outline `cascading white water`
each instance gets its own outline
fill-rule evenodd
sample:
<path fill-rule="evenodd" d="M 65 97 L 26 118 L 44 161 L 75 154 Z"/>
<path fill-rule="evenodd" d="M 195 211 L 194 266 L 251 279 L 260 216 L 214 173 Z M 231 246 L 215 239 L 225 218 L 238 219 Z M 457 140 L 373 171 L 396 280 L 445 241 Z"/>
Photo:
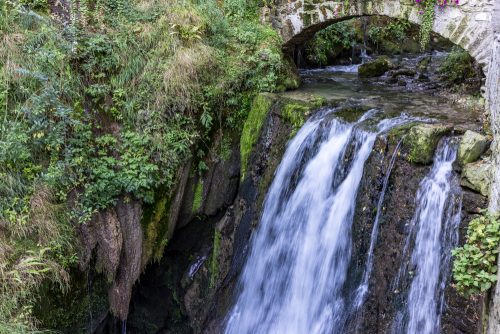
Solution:
<path fill-rule="evenodd" d="M 461 194 L 457 179 L 452 170 L 452 165 L 456 156 L 456 145 L 453 145 L 450 139 L 446 139 L 441 143 L 436 152 L 432 169 L 421 183 L 417 195 L 417 208 L 412 222 L 416 230 L 415 244 L 412 255 L 412 262 L 416 273 L 412 281 L 408 299 L 408 317 L 407 334 L 427 334 L 439 332 L 440 316 L 442 309 L 444 290 L 449 271 L 449 266 L 452 247 L 456 246 L 458 239 L 458 226 L 460 222 L 461 204 Z"/>
<path fill-rule="evenodd" d="M 327 333 L 338 332 L 344 321 L 345 301 L 342 291 L 345 281 L 351 253 L 351 229 L 357 193 L 366 160 L 371 152 L 377 134 L 361 130 L 357 125 L 372 117 L 375 111 L 368 111 L 356 124 L 347 124 L 323 114 L 307 122 L 289 145 L 265 200 L 263 216 L 253 239 L 249 256 L 241 277 L 241 292 L 228 318 L 225 333 Z M 409 117 L 381 121 L 378 125 L 378 132 L 384 131 L 393 126 L 409 122 Z"/>

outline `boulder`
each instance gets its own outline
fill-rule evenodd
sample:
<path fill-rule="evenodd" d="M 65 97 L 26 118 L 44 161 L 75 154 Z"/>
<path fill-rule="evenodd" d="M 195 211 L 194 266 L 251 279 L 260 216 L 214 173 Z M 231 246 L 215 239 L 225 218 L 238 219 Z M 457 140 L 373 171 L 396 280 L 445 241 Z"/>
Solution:
<path fill-rule="evenodd" d="M 440 138 L 452 130 L 452 126 L 443 124 L 420 124 L 412 127 L 404 140 L 404 144 L 408 151 L 408 160 L 411 162 L 421 164 L 428 164 L 432 162 L 434 153 Z"/>
<path fill-rule="evenodd" d="M 458 153 L 458 162 L 462 165 L 476 161 L 487 148 L 488 146 L 488 139 L 484 136 L 476 132 L 467 129 L 460 142 Z"/>
<path fill-rule="evenodd" d="M 359 66 L 358 71 L 358 76 L 366 78 L 382 76 L 386 72 L 390 69 L 390 63 L 387 57 L 379 57 L 372 61 L 366 63 Z"/>
<path fill-rule="evenodd" d="M 462 176 L 461 185 L 480 193 L 484 196 L 488 197 L 490 190 L 492 178 L 493 167 L 492 163 L 488 160 L 480 160 L 473 163 L 469 163 L 465 165 L 462 171 Z"/>

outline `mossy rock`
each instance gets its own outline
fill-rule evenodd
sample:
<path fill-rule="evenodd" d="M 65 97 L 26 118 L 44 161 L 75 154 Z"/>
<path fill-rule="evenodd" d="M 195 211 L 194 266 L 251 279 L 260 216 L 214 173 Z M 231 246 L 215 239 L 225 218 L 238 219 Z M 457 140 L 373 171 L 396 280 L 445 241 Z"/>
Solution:
<path fill-rule="evenodd" d="M 409 132 L 411 128 L 419 124 L 419 123 L 415 122 L 412 122 L 398 126 L 395 127 L 388 131 L 387 136 L 387 137 L 391 143 L 396 143 L 403 138 Z"/>
<path fill-rule="evenodd" d="M 292 126 L 292 131 L 290 135 L 291 137 L 295 135 L 297 131 L 301 128 L 305 121 L 312 111 L 324 105 L 326 101 L 324 97 L 308 94 L 289 94 L 286 96 L 281 98 L 280 114 L 285 121 Z"/>
<path fill-rule="evenodd" d="M 400 44 L 397 44 L 391 41 L 385 40 L 384 39 L 381 43 L 381 47 L 385 54 L 391 55 L 400 54 L 403 52 L 402 48 Z"/>
<path fill-rule="evenodd" d="M 161 258 L 164 249 L 168 241 L 167 237 L 169 225 L 169 213 L 172 197 L 165 187 L 160 187 L 155 193 L 155 199 L 154 203 L 144 206 L 143 216 L 141 222 L 142 229 L 144 234 L 143 239 L 143 248 L 142 261 L 147 263 L 153 258 L 157 260 Z"/>
<path fill-rule="evenodd" d="M 404 145 L 408 150 L 408 160 L 413 163 L 422 164 L 428 164 L 432 162 L 434 153 L 440 138 L 444 135 L 451 132 L 453 128 L 449 125 L 439 124 L 418 124 L 420 125 L 413 126 L 404 140 Z"/>
<path fill-rule="evenodd" d="M 464 134 L 460 142 L 458 153 L 458 160 L 461 165 L 464 165 L 478 160 L 482 153 L 487 149 L 489 141 L 486 137 L 476 132 L 469 130 L 467 130 Z"/>
<path fill-rule="evenodd" d="M 324 105 L 327 102 L 325 98 L 317 95 L 291 91 L 279 94 L 263 93 L 259 94 L 254 100 L 249 114 L 245 122 L 240 140 L 241 166 L 241 179 L 243 180 L 246 176 L 250 155 L 260 136 L 260 133 L 265 120 L 271 109 L 275 110 L 284 120 L 292 126 L 291 136 L 293 136 L 304 123 L 311 111 Z"/>
<path fill-rule="evenodd" d="M 248 116 L 244 124 L 240 140 L 241 166 L 241 179 L 245 178 L 248 165 L 248 160 L 252 150 L 260 135 L 260 132 L 267 115 L 276 99 L 275 95 L 267 93 L 262 93 L 257 95 L 254 100 Z"/>
<path fill-rule="evenodd" d="M 374 60 L 364 64 L 360 65 L 358 69 L 358 76 L 363 78 L 376 77 L 382 76 L 386 72 L 390 69 L 390 62 L 387 57 L 379 57 Z"/>
<path fill-rule="evenodd" d="M 425 56 L 418 61 L 417 66 L 417 71 L 422 72 L 426 72 L 431 62 L 431 56 L 429 55 L 427 56 Z"/>
<path fill-rule="evenodd" d="M 108 313 L 109 306 L 108 301 L 108 291 L 109 287 L 105 277 L 92 271 L 91 273 L 83 273 L 78 269 L 74 268 L 71 272 L 71 286 L 69 290 L 63 293 L 58 286 L 48 283 L 44 284 L 39 292 L 38 301 L 35 306 L 33 311 L 42 328 L 55 333 L 86 333 L 93 332 L 98 325 L 101 318 Z"/>
<path fill-rule="evenodd" d="M 462 177 L 461 184 L 464 186 L 482 194 L 483 196 L 487 197 L 489 196 L 491 184 L 493 176 L 493 172 L 494 168 L 491 162 L 487 160 L 480 160 L 473 163 L 469 163 L 464 166 L 462 170 Z"/>
<path fill-rule="evenodd" d="M 335 112 L 335 116 L 349 123 L 353 123 L 360 119 L 370 108 L 371 107 L 365 106 L 346 106 Z"/>

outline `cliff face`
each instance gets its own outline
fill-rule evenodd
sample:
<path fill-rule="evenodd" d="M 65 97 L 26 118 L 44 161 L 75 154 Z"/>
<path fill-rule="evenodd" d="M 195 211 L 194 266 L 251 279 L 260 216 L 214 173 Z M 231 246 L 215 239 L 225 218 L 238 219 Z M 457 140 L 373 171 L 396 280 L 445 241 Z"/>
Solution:
<path fill-rule="evenodd" d="M 170 330 L 177 333 L 202 332 L 220 332 L 222 322 L 232 302 L 239 273 L 245 261 L 249 240 L 261 214 L 261 207 L 268 187 L 290 137 L 304 121 L 310 111 L 322 104 L 323 100 L 306 94 L 297 96 L 264 94 L 256 99 L 263 103 L 255 103 L 249 119 L 262 123 L 257 133 L 250 136 L 247 131 L 254 131 L 252 123 L 246 124 L 242 134 L 226 134 L 225 139 L 217 135 L 207 163 L 208 171 L 202 175 L 192 173 L 187 182 L 179 215 L 178 228 L 162 259 L 157 263 L 148 266 L 133 294 L 127 325 L 128 332 L 155 333 L 162 330 Z M 244 151 L 243 144 L 252 146 L 247 158 L 248 164 L 244 169 L 240 163 L 240 152 Z M 245 178 L 240 177 L 245 169 Z M 227 147 L 221 152 L 220 146 Z M 245 142 L 250 137 L 256 138 Z M 104 331 L 111 326 L 104 326 Z"/>
<path fill-rule="evenodd" d="M 143 235 L 140 223 L 142 215 L 141 204 L 137 201 L 123 198 L 118 201 L 116 206 L 95 215 L 89 223 L 80 226 L 79 235 L 82 243 L 81 270 L 87 271 L 94 251 L 96 255 L 96 267 L 103 271 L 108 281 L 113 282 L 109 289 L 109 298 L 110 308 L 115 315 L 121 319 L 127 318 L 132 287 L 141 273 L 141 262 Z"/>
<path fill-rule="evenodd" d="M 225 151 L 214 149 L 207 160 L 208 171 L 202 175 L 191 173 L 186 183 L 179 211 L 179 218 L 175 235 L 167 247 L 161 260 L 148 266 L 133 290 L 126 329 L 132 333 L 153 333 L 164 332 L 187 333 L 220 333 L 227 313 L 231 306 L 238 288 L 238 278 L 248 253 L 249 241 L 260 217 L 264 198 L 290 137 L 304 121 L 312 110 L 324 102 L 320 99 L 295 93 L 295 96 L 263 94 L 255 108 L 265 105 L 266 109 L 261 114 L 262 122 L 247 159 L 248 165 L 244 169 L 240 164 L 244 134 L 229 134 Z M 403 305 L 409 282 L 405 281 L 403 289 L 392 289 L 401 264 L 409 261 L 408 254 L 402 251 L 409 232 L 408 225 L 415 210 L 415 195 L 420 182 L 429 170 L 429 166 L 411 162 L 412 147 L 410 141 L 402 147 L 395 161 L 383 206 L 383 218 L 374 255 L 374 268 L 365 305 L 356 317 L 348 320 L 348 332 L 361 332 L 386 333 L 393 325 L 398 311 Z M 379 136 L 367 164 L 358 196 L 352 234 L 353 254 L 348 275 L 353 286 L 360 281 L 370 240 L 375 211 L 365 209 L 375 206 L 380 195 L 383 177 L 397 144 L 410 130 L 411 126 L 392 131 L 387 137 Z M 482 327 L 483 296 L 467 299 L 457 294 L 448 280 L 449 285 L 445 292 L 445 309 L 442 316 L 441 329 L 443 333 L 476 333 Z M 468 221 L 487 205 L 487 198 L 463 187 L 462 224 L 460 228 L 460 245 L 464 242 L 464 235 Z M 111 327 L 108 318 L 97 332 L 109 332 Z M 221 147 L 222 138 L 215 138 L 216 147 Z M 241 178 L 241 170 L 245 170 L 245 177 Z M 445 123 L 448 133 L 453 130 Z"/>

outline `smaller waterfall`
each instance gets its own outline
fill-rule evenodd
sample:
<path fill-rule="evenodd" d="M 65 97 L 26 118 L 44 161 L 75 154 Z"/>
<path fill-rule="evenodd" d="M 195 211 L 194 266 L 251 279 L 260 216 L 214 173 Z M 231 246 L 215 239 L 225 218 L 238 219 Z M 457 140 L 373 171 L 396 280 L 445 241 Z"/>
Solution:
<path fill-rule="evenodd" d="M 389 183 L 389 179 L 402 142 L 402 138 L 398 143 L 392 155 L 388 168 L 384 177 L 382 189 L 377 204 L 376 214 L 372 229 L 370 243 L 362 281 L 356 292 L 356 295 L 354 300 L 353 311 L 357 310 L 364 304 L 366 293 L 368 292 L 369 282 L 373 266 L 373 261 L 374 251 L 378 236 L 381 213 L 386 191 Z"/>
<path fill-rule="evenodd" d="M 461 193 L 457 177 L 451 168 L 456 156 L 457 146 L 452 140 L 447 138 L 441 142 L 436 151 L 433 167 L 429 173 L 423 180 L 417 193 L 417 208 L 413 220 L 413 227 L 417 231 L 411 261 L 416 273 L 412 281 L 408 297 L 408 319 L 407 334 L 429 334 L 439 332 L 440 318 L 444 296 L 444 291 L 450 268 L 451 249 L 457 244 L 461 210 Z"/>
<path fill-rule="evenodd" d="M 125 334 L 127 333 L 126 320 L 122 320 L 121 325 L 121 334 Z"/>

